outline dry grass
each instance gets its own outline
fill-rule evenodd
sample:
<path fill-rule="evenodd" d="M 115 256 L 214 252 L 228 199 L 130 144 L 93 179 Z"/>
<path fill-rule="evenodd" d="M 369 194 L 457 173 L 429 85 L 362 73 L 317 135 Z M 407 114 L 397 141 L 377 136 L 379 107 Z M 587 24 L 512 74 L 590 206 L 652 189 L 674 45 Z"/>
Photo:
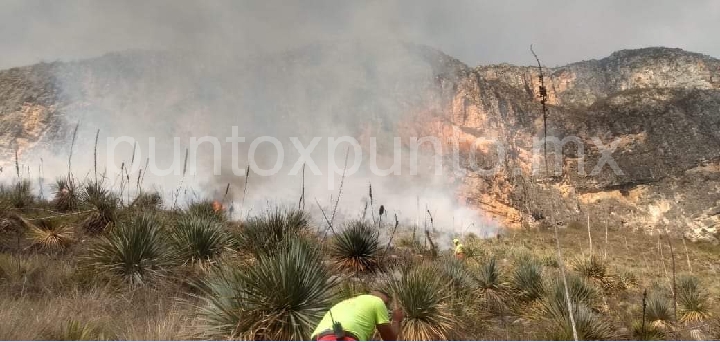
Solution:
<path fill-rule="evenodd" d="M 66 205 L 70 199 L 62 198 L 63 216 L 49 220 L 38 219 L 48 215 L 45 209 L 58 210 L 58 201 L 38 201 L 16 187 L 5 187 L 0 193 L 0 338 L 4 340 L 69 339 L 174 340 L 196 338 L 198 331 L 222 331 L 229 327 L 213 326 L 200 310 L 210 301 L 220 308 L 230 308 L 218 322 L 249 327 L 241 334 L 206 335 L 212 338 L 277 336 L 305 338 L 327 305 L 366 291 L 383 280 L 395 292 L 397 301 L 408 310 L 403 338 L 516 340 L 572 337 L 560 285 L 553 232 L 531 229 L 513 232 L 500 240 L 463 237 L 467 259 L 455 261 L 450 250 L 440 250 L 436 257 L 424 244 L 420 232 L 412 240 L 412 227 L 401 227 L 385 258 L 385 237 L 359 226 L 326 240 L 316 234 L 315 222 L 302 211 L 271 208 L 243 222 L 229 222 L 204 201 L 194 203 L 186 210 L 163 210 L 156 194 L 145 194 L 125 205 L 95 182 L 78 188 L 78 204 Z M 592 339 L 687 339 L 720 336 L 717 274 L 720 263 L 717 246 L 686 242 L 689 263 L 678 263 L 678 319 L 674 319 L 670 279 L 665 274 L 655 240 L 637 232 L 610 229 L 607 258 L 587 254 L 587 229 L 560 228 L 559 237 L 565 260 L 577 328 L 582 337 Z M 314 291 L 293 291 L 289 271 L 299 274 L 330 274 L 334 286 L 323 290 L 322 303 L 305 303 Z M 311 268 L 297 263 L 301 253 L 287 254 L 285 242 L 299 240 L 319 253 L 322 260 Z M 197 284 L 209 284 L 216 266 L 238 270 L 228 284 L 210 291 Z M 266 301 L 228 303 L 225 291 L 247 294 L 261 293 L 275 302 L 269 312 Z M 642 293 L 646 288 L 650 294 L 646 311 L 646 329 L 642 330 Z M 300 330 L 287 325 L 296 317 L 309 317 Z M 141 214 L 152 214 L 154 224 L 142 229 Z M 285 309 L 283 290 L 295 306 L 290 315 Z M 202 271 L 190 264 L 195 260 L 203 260 Z M 273 317 L 286 321 L 279 326 L 268 319 Z M 345 272 L 333 270 L 340 264 Z"/>

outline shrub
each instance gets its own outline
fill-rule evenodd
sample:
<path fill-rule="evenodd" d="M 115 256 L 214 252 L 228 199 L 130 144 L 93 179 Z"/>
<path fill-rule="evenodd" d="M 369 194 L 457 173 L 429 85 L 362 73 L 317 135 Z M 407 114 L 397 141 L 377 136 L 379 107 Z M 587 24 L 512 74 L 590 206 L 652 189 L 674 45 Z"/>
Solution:
<path fill-rule="evenodd" d="M 341 232 L 334 238 L 330 252 L 338 268 L 356 273 L 373 273 L 377 271 L 380 265 L 379 254 L 380 250 L 379 233 L 371 224 L 363 221 L 352 221 L 348 227 Z"/>
<path fill-rule="evenodd" d="M 677 299 L 680 305 L 679 315 L 681 315 L 680 320 L 682 322 L 689 323 L 702 321 L 710 316 L 708 304 L 708 295 L 701 289 L 699 279 L 694 276 L 680 276 L 677 282 Z"/>
<path fill-rule="evenodd" d="M 575 270 L 580 274 L 584 276 L 589 278 L 602 279 L 606 276 L 607 266 L 601 259 L 593 254 L 589 257 L 585 258 L 577 259 L 575 263 Z"/>
<path fill-rule="evenodd" d="M 108 226 L 116 221 L 116 216 L 117 208 L 119 204 L 119 200 L 116 195 L 105 188 L 101 182 L 89 182 L 84 188 L 81 198 L 83 202 L 94 210 L 83 223 L 83 227 L 87 233 L 96 234 L 103 232 Z"/>
<path fill-rule="evenodd" d="M 513 285 L 518 292 L 520 298 L 526 301 L 532 301 L 543 296 L 544 291 L 542 275 L 542 266 L 533 260 L 527 259 L 521 259 L 513 275 Z"/>
<path fill-rule="evenodd" d="M 566 275 L 568 286 L 568 293 L 572 304 L 584 304 L 590 307 L 594 305 L 598 298 L 599 294 L 598 290 L 591 284 L 584 279 L 572 273 L 567 273 Z M 546 291 L 546 305 L 552 306 L 557 310 L 567 312 L 567 303 L 565 295 L 565 287 L 561 276 L 558 275 L 551 280 Z"/>
<path fill-rule="evenodd" d="M 158 210 L 162 208 L 163 202 L 162 196 L 157 192 L 143 192 L 137 195 L 137 196 L 130 206 L 134 208 L 145 210 Z"/>
<path fill-rule="evenodd" d="M 406 271 L 397 279 L 390 282 L 390 287 L 394 297 L 406 313 L 402 329 L 402 336 L 407 340 L 453 340 L 463 329 L 455 318 L 448 303 L 450 283 L 445 277 L 438 276 L 439 270 L 429 265 L 419 265 Z"/>
<path fill-rule="evenodd" d="M 207 217 L 197 216 L 183 216 L 174 228 L 171 235 L 173 244 L 179 258 L 182 262 L 194 264 L 199 263 L 201 264 L 212 260 L 218 257 L 230 244 L 230 240 L 229 236 L 223 229 L 223 224 L 211 219 Z"/>
<path fill-rule="evenodd" d="M 242 251 L 248 252 L 257 257 L 261 255 L 272 254 L 284 240 L 290 237 L 295 237 L 302 236 L 309 232 L 309 216 L 303 211 L 293 209 L 285 210 L 276 207 L 275 210 L 266 212 L 263 216 L 250 218 L 244 225 L 237 238 L 238 244 Z"/>
<path fill-rule="evenodd" d="M 132 286 L 143 284 L 150 280 L 164 275 L 168 269 L 174 262 L 174 256 L 162 234 L 160 224 L 154 216 L 146 214 L 133 216 L 129 222 L 124 222 L 104 236 L 89 248 L 88 253 L 85 257 L 88 266 L 93 270 L 120 277 Z"/>
<path fill-rule="evenodd" d="M 660 340 L 665 340 L 666 336 L 665 332 L 661 328 L 656 325 L 648 324 L 647 321 L 643 329 L 642 321 L 638 320 L 633 322 L 631 329 L 632 339 L 643 341 Z"/>
<path fill-rule="evenodd" d="M 82 323 L 76 320 L 71 319 L 57 332 L 49 334 L 48 339 L 52 340 L 67 341 L 97 341 L 114 340 L 113 336 L 109 335 L 104 331 L 98 327 L 88 323 Z"/>
<path fill-rule="evenodd" d="M 479 286 L 478 282 L 465 263 L 453 257 L 442 260 L 438 262 L 441 275 L 450 279 L 452 287 L 455 291 L 462 292 L 468 292 L 477 289 Z"/>
<path fill-rule="evenodd" d="M 56 180 L 54 187 L 54 196 L 52 203 L 56 210 L 62 212 L 68 212 L 77 210 L 80 202 L 75 183 L 69 176 L 68 178 L 61 178 Z"/>
<path fill-rule="evenodd" d="M 200 285 L 204 304 L 200 309 L 200 337 L 204 339 L 227 339 L 232 338 L 260 340 L 308 340 L 315 327 L 330 306 L 333 295 L 332 289 L 336 282 L 331 280 L 330 274 L 323 265 L 321 254 L 311 246 L 297 239 L 290 239 L 273 254 L 265 254 L 260 256 L 255 264 L 237 268 L 217 268 L 211 277 Z"/>
<path fill-rule="evenodd" d="M 65 225 L 58 227 L 48 221 L 40 221 L 37 226 L 25 220 L 25 223 L 29 230 L 28 235 L 33 247 L 34 246 L 44 250 L 57 251 L 68 247 L 72 243 L 74 234 L 70 226 Z"/>
<path fill-rule="evenodd" d="M 508 298 L 505 297 L 506 288 L 504 283 L 502 283 L 500 271 L 497 265 L 495 257 L 493 257 L 479 267 L 475 278 L 482 295 L 483 307 L 487 310 L 492 313 L 502 314 L 508 310 Z"/>
<path fill-rule="evenodd" d="M 30 180 L 22 180 L 9 188 L 2 185 L 0 185 L 0 208 L 8 208 L 23 209 L 35 202 L 35 198 L 32 194 Z"/>
<path fill-rule="evenodd" d="M 216 220 L 221 221 L 225 220 L 225 214 L 223 210 L 216 210 L 213 200 L 204 200 L 191 203 L 188 207 L 187 214 L 193 216 L 197 216 L 211 218 Z"/>
<path fill-rule="evenodd" d="M 611 338 L 613 331 L 612 326 L 601 317 L 592 312 L 592 307 L 598 297 L 598 291 L 584 279 L 569 272 L 566 276 L 568 285 L 568 292 L 579 339 L 584 340 L 601 340 Z M 549 339 L 558 340 L 573 339 L 572 328 L 565 293 L 565 288 L 562 277 L 558 275 L 550 281 L 545 297 L 541 303 L 543 317 L 546 322 L 546 333 Z"/>
<path fill-rule="evenodd" d="M 587 306 L 583 304 L 573 304 L 573 316 L 579 340 L 607 340 L 612 339 L 615 330 L 610 323 L 602 317 L 595 313 Z M 572 323 L 566 309 L 564 311 L 558 310 L 560 302 L 550 306 L 550 308 L 546 313 L 546 319 L 548 324 L 545 326 L 549 340 L 573 340 L 573 334 Z"/>
<path fill-rule="evenodd" d="M 672 320 L 673 315 L 671 306 L 671 302 L 663 296 L 653 293 L 648 297 L 646 305 L 646 322 L 654 322 L 663 324 Z"/>

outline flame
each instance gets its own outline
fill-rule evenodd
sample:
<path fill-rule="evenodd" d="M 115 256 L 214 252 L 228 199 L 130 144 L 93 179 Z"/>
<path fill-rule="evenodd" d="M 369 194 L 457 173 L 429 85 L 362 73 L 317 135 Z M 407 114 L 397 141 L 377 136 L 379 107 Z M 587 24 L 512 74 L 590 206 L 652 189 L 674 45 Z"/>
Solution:
<path fill-rule="evenodd" d="M 224 210 L 224 207 L 219 201 L 215 200 L 214 199 L 212 206 L 213 204 L 213 209 L 216 213 L 221 211 Z"/>

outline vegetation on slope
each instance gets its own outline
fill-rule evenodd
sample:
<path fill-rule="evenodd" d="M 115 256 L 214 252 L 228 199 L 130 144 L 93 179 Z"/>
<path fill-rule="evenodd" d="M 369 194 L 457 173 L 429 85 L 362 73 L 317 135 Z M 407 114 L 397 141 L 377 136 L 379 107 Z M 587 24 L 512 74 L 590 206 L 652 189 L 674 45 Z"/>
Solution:
<path fill-rule="evenodd" d="M 34 197 L 25 182 L 0 188 L 0 339 L 25 339 L 215 339 L 305 340 L 331 304 L 366 291 L 374 285 L 383 285 L 393 293 L 396 303 L 406 311 L 402 340 L 476 340 L 573 339 L 573 329 L 580 339 L 720 339 L 717 273 L 720 257 L 717 246 L 688 242 L 686 251 L 675 249 L 675 278 L 665 238 L 659 242 L 641 233 L 611 229 L 608 240 L 588 250 L 588 230 L 564 227 L 558 233 L 564 259 L 557 259 L 554 232 L 546 229 L 508 231 L 501 238 L 481 239 L 471 235 L 462 237 L 468 258 L 457 261 L 448 250 L 437 254 L 411 239 L 412 227 L 400 227 L 389 249 L 381 231 L 394 232 L 393 225 L 361 220 L 335 224 L 336 234 L 325 236 L 326 226 L 317 226 L 304 210 L 276 207 L 236 223 L 207 201 L 194 202 L 184 210 L 163 210 L 160 195 L 144 192 L 126 205 L 101 183 L 60 180 L 52 201 Z M 572 316 L 569 311 L 560 266 L 565 268 Z"/>

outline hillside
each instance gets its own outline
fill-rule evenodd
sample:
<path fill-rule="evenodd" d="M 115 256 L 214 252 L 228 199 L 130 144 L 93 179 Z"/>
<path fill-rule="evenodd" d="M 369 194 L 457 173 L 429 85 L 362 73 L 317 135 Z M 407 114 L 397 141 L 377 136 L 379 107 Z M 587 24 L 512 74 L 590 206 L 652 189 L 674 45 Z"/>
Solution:
<path fill-rule="evenodd" d="M 498 65 L 471 67 L 437 50 L 415 44 L 350 42 L 314 45 L 273 55 L 224 56 L 211 53 L 132 51 L 113 53 L 93 59 L 0 70 L 0 339 L 184 340 L 188 339 L 307 340 L 329 305 L 377 286 L 390 292 L 406 314 L 400 340 L 573 340 L 573 322 L 580 340 L 703 340 L 720 338 L 718 226 L 720 219 L 720 60 L 676 49 L 658 48 L 618 51 L 605 58 L 544 70 L 549 95 L 547 135 L 582 143 L 586 157 L 582 158 L 572 142 L 557 151 L 548 144 L 548 164 L 534 138 L 544 137 L 537 67 Z M 419 176 L 397 175 L 382 182 L 340 178 L 328 205 L 326 179 L 303 178 L 214 176 L 188 203 L 178 202 L 181 193 L 193 193 L 191 176 L 166 175 L 146 180 L 143 171 L 102 174 L 103 165 L 94 165 L 93 137 L 132 136 L 138 139 L 228 135 L 232 125 L 245 137 L 279 137 L 356 136 L 365 149 L 374 135 L 387 152 L 392 137 L 436 136 L 442 140 L 444 174 L 433 179 L 423 167 Z M 622 175 L 606 164 L 598 174 L 589 174 L 604 156 L 595 143 L 596 136 L 605 146 L 617 140 L 612 156 Z M 479 137 L 475 159 L 482 168 L 498 167 L 490 176 L 471 166 L 467 157 Z M 244 195 L 279 197 L 290 205 L 268 201 L 246 205 Z M 448 247 L 452 237 L 464 244 L 463 258 L 457 261 Z M 452 138 L 457 138 L 461 169 L 452 169 Z M 497 233 L 475 217 L 493 218 L 503 224 Z M 507 154 L 498 157 L 493 142 L 505 144 Z M 170 149 L 159 152 L 161 165 L 171 160 Z M 486 216 L 458 216 L 457 207 Z M 136 164 L 134 148 L 122 161 Z M 211 174 L 211 163 L 200 163 L 202 173 Z M 432 204 L 421 213 L 419 196 Z M 83 130 L 72 146 L 74 126 Z M 72 169 L 68 166 L 71 146 L 75 147 Z M 588 176 L 577 173 L 581 161 Z M 152 181 L 171 188 L 158 190 Z M 422 192 L 432 185 L 443 190 Z M 262 149 L 264 161 L 273 155 Z"/>
<path fill-rule="evenodd" d="M 678 49 L 654 48 L 618 51 L 603 59 L 586 61 L 545 70 L 549 100 L 548 135 L 561 139 L 577 136 L 583 143 L 585 172 L 590 173 L 602 155 L 592 138 L 597 136 L 604 145 L 620 139 L 612 157 L 624 174 L 619 176 L 606 164 L 599 174 L 584 176 L 577 173 L 574 143 L 563 146 L 562 171 L 548 183 L 548 175 L 532 174 L 533 138 L 542 138 L 542 115 L 538 97 L 538 70 L 534 67 L 495 65 L 472 68 L 434 49 L 410 44 L 379 46 L 354 43 L 316 45 L 278 55 L 245 57 L 241 60 L 214 60 L 214 66 L 198 55 L 145 52 L 115 53 L 89 60 L 22 67 L 0 72 L 0 148 L 7 170 L 17 145 L 21 155 L 34 146 L 51 147 L 58 154 L 67 153 L 72 123 L 87 122 L 110 136 L 176 136 L 228 134 L 227 126 L 241 124 L 241 135 L 313 136 L 342 132 L 358 138 L 370 131 L 381 138 L 395 133 L 406 138 L 411 132 L 448 138 L 454 128 L 461 131 L 460 139 L 490 138 L 505 144 L 508 154 L 498 174 L 487 177 L 468 172 L 457 182 L 461 198 L 511 227 L 536 223 L 533 217 L 546 217 L 554 210 L 560 222 L 582 221 L 590 210 L 591 215 L 631 229 L 653 230 L 658 221 L 665 219 L 672 230 L 692 238 L 713 239 L 719 222 L 720 111 L 720 60 Z M 479 157 L 491 165 L 496 153 L 489 149 Z M 555 157 L 550 144 L 550 167 Z M 522 169 L 518 176 L 509 170 Z M 528 199 L 528 192 L 539 194 Z M 558 201 L 553 209 L 546 205 Z"/>

